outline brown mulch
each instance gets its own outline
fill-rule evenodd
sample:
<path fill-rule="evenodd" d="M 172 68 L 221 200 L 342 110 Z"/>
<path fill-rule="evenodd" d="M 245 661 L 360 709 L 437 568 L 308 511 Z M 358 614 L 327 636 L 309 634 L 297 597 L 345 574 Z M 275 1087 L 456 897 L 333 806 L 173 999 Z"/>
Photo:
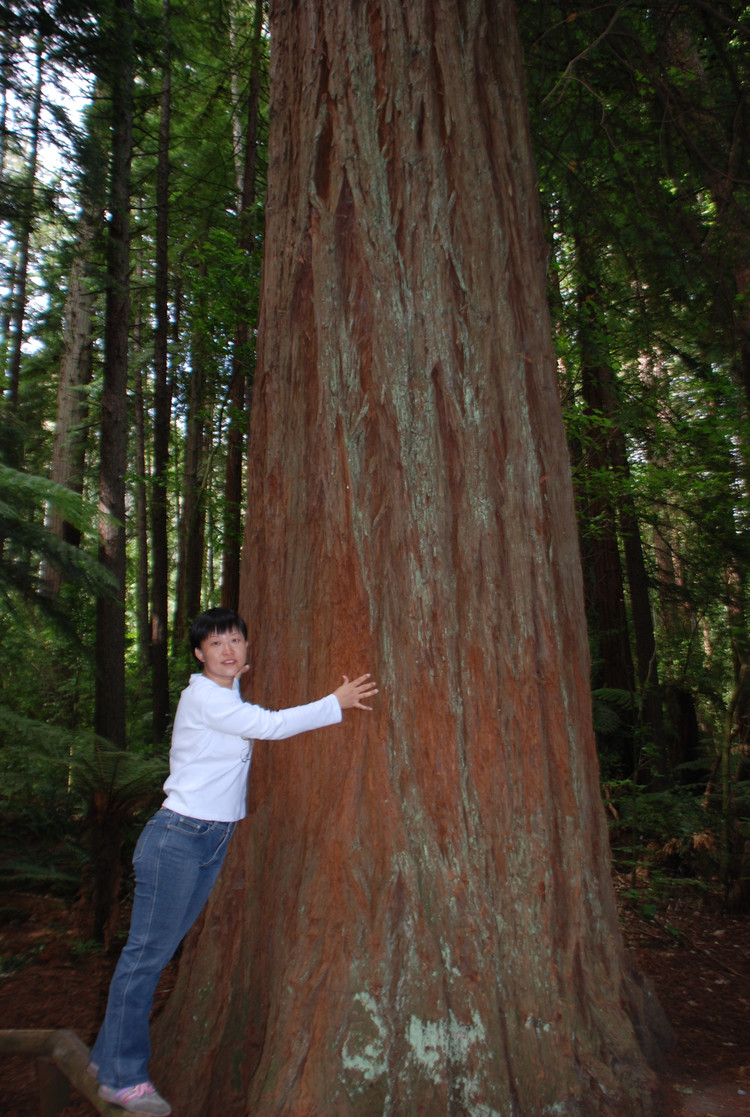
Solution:
<path fill-rule="evenodd" d="M 665 1117 L 746 1117 L 750 1112 L 750 917 L 724 914 L 718 903 L 687 893 L 683 899 L 665 902 L 650 919 L 623 903 L 620 912 L 625 939 L 641 970 L 651 978 L 678 1040 L 662 1080 L 662 1101 Z M 103 1012 L 109 980 L 117 952 L 106 956 L 81 944 L 75 914 L 55 898 L 24 895 L 5 898 L 0 916 L 0 957 L 4 964 L 0 978 L 0 1028 L 69 1028 L 90 1046 Z M 0 1114 L 4 1117 L 39 1117 L 34 1061 L 28 1058 L 4 1057 L 0 1082 Z M 72 1103 L 62 1111 L 61 1117 L 90 1117 L 94 1110 L 74 1093 Z M 157 994 L 157 1011 L 168 995 L 176 972 L 174 964 L 164 975 Z"/>
<path fill-rule="evenodd" d="M 700 899 L 688 890 L 683 897 L 670 899 L 647 921 L 634 908 L 621 903 L 621 922 L 625 940 L 640 970 L 649 976 L 676 1036 L 676 1047 L 667 1058 L 667 1072 L 663 1076 L 663 1101 L 667 1117 L 748 1117 L 750 1113 L 750 916 L 724 913 L 717 898 L 709 895 Z"/>
<path fill-rule="evenodd" d="M 0 970 L 0 1028 L 36 1029 L 65 1028 L 76 1033 L 88 1047 L 93 1043 L 105 1008 L 109 982 L 127 930 L 128 911 L 123 911 L 121 937 L 109 954 L 81 940 L 78 913 L 60 900 L 46 896 L 15 895 L 5 898 L 0 913 L 0 958 L 5 965 Z M 0 1117 L 40 1117 L 34 1058 L 20 1056 L 3 1057 L 0 1078 Z M 59 1117 L 92 1117 L 96 1110 L 71 1089 L 71 1104 L 60 1111 Z M 155 998 L 155 1012 L 159 1010 L 171 990 L 176 971 L 175 962 L 164 973 Z M 18 972 L 10 972 L 17 964 Z"/>

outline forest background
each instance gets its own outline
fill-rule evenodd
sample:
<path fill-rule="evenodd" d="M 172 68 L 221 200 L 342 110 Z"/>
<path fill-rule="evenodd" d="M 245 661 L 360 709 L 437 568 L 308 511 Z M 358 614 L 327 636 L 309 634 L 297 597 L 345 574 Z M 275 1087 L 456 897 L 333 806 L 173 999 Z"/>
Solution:
<path fill-rule="evenodd" d="M 156 802 L 164 776 L 171 714 L 191 666 L 185 636 L 191 618 L 205 606 L 237 603 L 245 496 L 244 451 L 252 393 L 266 170 L 268 43 L 263 0 L 206 0 L 201 4 L 148 0 L 0 5 L 0 227 L 0 343 L 4 377 L 0 426 L 0 807 L 3 823 L 0 869 L 5 884 L 78 898 L 86 941 L 112 936 L 132 835 Z M 591 684 L 603 789 L 617 867 L 629 874 L 633 899 L 646 913 L 661 889 L 717 890 L 726 906 L 746 908 L 750 895 L 748 544 L 750 353 L 749 83 L 750 11 L 744 4 L 695 1 L 565 5 L 539 1 L 518 6 L 540 190 L 549 243 L 549 295 L 575 489 L 593 670 Z"/>

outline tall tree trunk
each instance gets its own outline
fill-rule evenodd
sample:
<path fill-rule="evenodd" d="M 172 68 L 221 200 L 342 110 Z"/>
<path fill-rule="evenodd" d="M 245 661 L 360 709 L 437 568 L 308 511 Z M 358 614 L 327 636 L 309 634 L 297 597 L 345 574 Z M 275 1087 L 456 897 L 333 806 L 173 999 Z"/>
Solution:
<path fill-rule="evenodd" d="M 249 308 L 240 308 L 233 348 L 232 377 L 229 396 L 230 421 L 227 439 L 227 455 L 225 489 L 225 524 L 222 572 L 222 604 L 236 609 L 239 598 L 241 545 L 243 525 L 242 484 L 247 429 L 246 396 L 253 369 L 252 336 Z M 263 0 L 256 0 L 254 14 L 252 59 L 248 97 L 241 183 L 239 247 L 249 255 L 254 247 L 255 231 L 254 211 L 261 73 L 261 47 L 264 5 Z"/>
<path fill-rule="evenodd" d="M 655 747 L 663 748 L 662 716 L 656 648 L 646 568 L 637 513 L 630 492 L 630 468 L 620 418 L 616 384 L 598 304 L 601 276 L 584 232 L 575 234 L 581 286 L 579 301 L 580 324 L 579 333 L 583 395 L 591 426 L 591 440 L 582 477 L 590 496 L 583 502 L 589 540 L 591 601 L 588 612 L 599 655 L 598 684 L 622 690 L 635 695 L 636 683 L 640 701 L 639 724 Z M 620 551 L 621 540 L 630 601 L 630 618 L 625 604 L 625 581 Z M 631 771 L 638 760 L 637 746 L 624 758 Z M 636 654 L 635 671 L 631 647 L 631 630 Z"/>
<path fill-rule="evenodd" d="M 134 372 L 133 405 L 133 420 L 135 451 L 135 471 L 136 481 L 134 494 L 135 512 L 135 528 L 137 552 L 136 565 L 135 609 L 138 651 L 141 664 L 146 670 L 150 666 L 151 652 L 149 553 L 150 555 L 148 524 L 147 478 L 149 474 L 146 449 L 146 405 L 144 395 L 144 378 L 142 366 L 138 360 Z M 138 354 L 142 353 L 142 317 L 139 309 L 133 325 L 134 351 Z M 140 272 L 140 264 L 135 271 Z"/>
<path fill-rule="evenodd" d="M 41 115 L 43 75 L 43 43 L 41 35 L 37 35 L 35 45 L 35 75 L 31 109 L 29 146 L 24 176 L 24 187 L 21 196 L 21 210 L 17 246 L 17 258 L 14 274 L 15 281 L 12 293 L 7 361 L 7 393 L 4 401 L 6 414 L 3 451 L 4 459 L 14 466 L 20 463 L 21 439 L 16 422 L 18 404 L 26 311 L 29 264 L 32 232 L 35 220 L 36 175 L 37 170 Z"/>
<path fill-rule="evenodd" d="M 0 127 L 0 181 L 5 181 L 6 165 L 6 153 L 8 130 L 8 96 L 12 66 L 12 56 L 14 39 L 7 30 L 1 29 L 0 34 Z M 1 368 L 6 369 L 7 346 L 10 318 L 10 301 L 4 297 L 0 301 L 0 352 Z M 7 258 L 3 262 L 2 281 L 11 293 L 15 286 L 14 267 Z M 5 417 L 0 414 L 0 423 L 5 424 Z M 0 404 L 4 411 L 4 399 Z"/>
<path fill-rule="evenodd" d="M 610 426 L 617 414 L 612 394 L 612 380 L 607 358 L 607 348 L 597 306 L 598 277 L 592 273 L 593 259 L 584 235 L 577 235 L 576 244 L 579 271 L 579 320 L 578 339 L 581 358 L 582 393 L 587 412 L 592 420 L 591 442 L 588 448 L 586 472 L 590 478 L 586 515 L 590 530 L 594 572 L 595 610 L 595 629 L 601 667 L 601 682 L 604 686 L 617 688 L 633 693 L 635 689 L 634 673 L 624 594 L 624 582 L 617 531 L 617 513 L 613 497 L 612 458 L 610 447 Z"/>
<path fill-rule="evenodd" d="M 98 601 L 96 643 L 97 681 L 95 695 L 95 727 L 97 734 L 123 749 L 126 743 L 125 728 L 125 477 L 127 466 L 128 420 L 127 412 L 128 350 L 130 327 L 130 170 L 132 154 L 132 94 L 133 72 L 132 39 L 133 0 L 115 0 L 115 27 L 120 48 L 111 75 L 112 119 L 112 152 L 110 186 L 105 333 L 100 451 L 100 562 L 113 573 L 118 592 L 100 596 Z"/>
<path fill-rule="evenodd" d="M 94 260 L 102 235 L 101 215 L 106 205 L 108 144 L 95 128 L 91 126 L 82 149 L 81 171 L 77 189 L 81 210 L 75 252 L 70 272 L 61 327 L 63 346 L 58 387 L 55 432 L 50 479 L 81 494 L 89 433 L 87 422 L 89 408 L 86 388 L 90 382 L 93 370 L 93 327 L 98 283 L 94 283 Z M 47 517 L 47 528 L 69 544 L 78 546 L 80 538 L 79 528 L 64 521 L 52 508 Z M 60 589 L 62 572 L 52 565 L 45 572 L 46 591 L 55 595 Z"/>
<path fill-rule="evenodd" d="M 119 50 L 111 69 L 110 86 L 112 113 L 109 212 L 100 451 L 99 500 L 99 560 L 113 576 L 116 589 L 99 597 L 97 602 L 95 656 L 96 668 L 94 726 L 97 736 L 117 748 L 126 748 L 125 635 L 125 579 L 126 571 L 125 488 L 128 436 L 128 345 L 130 333 L 130 181 L 133 117 L 133 61 L 132 38 L 133 0 L 115 0 L 114 27 Z M 102 788 L 93 790 L 90 812 L 93 845 L 97 855 L 94 865 L 92 937 L 108 944 L 112 938 L 121 868 L 122 826 L 118 813 L 113 811 Z"/>
<path fill-rule="evenodd" d="M 226 456 L 221 591 L 221 605 L 236 609 L 239 601 L 241 544 L 243 519 L 242 499 L 243 495 L 242 475 L 246 441 L 247 414 L 245 405 L 246 387 L 246 375 L 237 348 L 239 344 L 246 350 L 249 331 L 240 324 L 235 333 L 234 343 L 235 349 L 232 364 L 232 377 L 229 394 L 229 420 L 226 441 Z"/>
<path fill-rule="evenodd" d="M 6 141 L 9 134 L 7 125 L 8 117 L 8 95 L 11 79 L 13 53 L 17 40 L 5 29 L 0 29 L 0 174 L 4 179 L 6 167 Z"/>
<path fill-rule="evenodd" d="M 168 557 L 168 501 L 166 477 L 168 467 L 171 414 L 171 392 L 168 373 L 168 335 L 169 325 L 168 294 L 169 158 L 171 99 L 170 0 L 162 0 L 162 79 L 156 202 L 156 246 L 154 368 L 154 469 L 151 500 L 152 544 L 151 662 L 152 674 L 152 740 L 156 745 L 164 739 L 170 718 L 168 655 L 169 564 Z"/>
<path fill-rule="evenodd" d="M 640 724 L 662 759 L 666 759 L 663 725 L 662 697 L 653 617 L 640 524 L 630 492 L 625 492 L 620 501 L 619 515 L 630 601 L 640 701 Z M 625 449 L 625 442 L 622 432 L 618 427 L 613 462 L 626 488 L 630 484 L 630 468 Z"/>
<path fill-rule="evenodd" d="M 62 323 L 63 351 L 60 365 L 54 442 L 50 475 L 51 480 L 81 494 L 83 487 L 83 471 L 85 459 L 86 439 L 84 428 L 88 405 L 81 390 L 89 384 L 92 375 L 93 341 L 91 325 L 95 298 L 89 272 L 89 260 L 96 229 L 93 213 L 83 212 L 76 252 L 71 268 Z M 78 528 L 64 521 L 60 513 L 51 508 L 47 515 L 47 529 L 73 546 L 78 546 L 81 534 Z M 45 571 L 44 580 L 45 592 L 54 595 L 59 593 L 63 576 L 60 569 L 51 564 Z"/>
<path fill-rule="evenodd" d="M 642 1054 L 652 1039 L 644 987 L 631 973 L 619 935 L 590 715 L 589 665 L 571 485 L 545 298 L 544 250 L 513 6 L 509 3 L 317 0 L 305 7 L 273 5 L 268 209 L 258 369 L 253 401 L 241 606 L 251 637 L 250 694 L 265 705 L 288 704 L 332 689 L 343 671 L 375 670 L 382 689 L 376 714 L 302 740 L 255 747 L 247 823 L 236 841 L 199 933 L 186 945 L 177 985 L 157 1029 L 156 1070 L 180 1112 L 269 1115 L 538 1114 L 642 1114 L 651 1112 L 654 1081 Z"/>
<path fill-rule="evenodd" d="M 203 569 L 205 522 L 205 478 L 201 475 L 204 464 L 204 410 L 203 389 L 205 381 L 205 360 L 200 337 L 194 336 L 191 352 L 191 375 L 189 384 L 183 480 L 183 498 L 179 529 L 179 551 L 177 601 L 174 626 L 174 651 L 187 647 L 187 636 L 190 623 L 200 610 Z"/>

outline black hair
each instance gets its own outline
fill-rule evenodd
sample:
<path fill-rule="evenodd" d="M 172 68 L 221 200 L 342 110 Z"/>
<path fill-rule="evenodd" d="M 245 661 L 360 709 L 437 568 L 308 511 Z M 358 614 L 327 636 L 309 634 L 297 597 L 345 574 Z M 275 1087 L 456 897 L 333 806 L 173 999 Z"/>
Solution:
<path fill-rule="evenodd" d="M 242 633 L 244 639 L 247 639 L 247 631 L 245 623 L 241 616 L 235 611 L 226 607 L 215 607 L 204 612 L 195 619 L 190 630 L 190 641 L 193 652 L 200 648 L 203 641 L 208 637 L 215 634 L 222 634 L 236 628 Z"/>

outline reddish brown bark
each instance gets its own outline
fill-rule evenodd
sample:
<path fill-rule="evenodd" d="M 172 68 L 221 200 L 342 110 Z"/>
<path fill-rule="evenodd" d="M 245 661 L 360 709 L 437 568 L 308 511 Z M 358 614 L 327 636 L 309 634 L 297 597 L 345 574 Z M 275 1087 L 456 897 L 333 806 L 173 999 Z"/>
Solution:
<path fill-rule="evenodd" d="M 322 0 L 302 7 L 279 2 L 272 13 L 272 123 L 262 324 L 251 428 L 249 507 L 241 600 L 253 648 L 248 692 L 266 705 L 288 704 L 331 690 L 342 672 L 374 671 L 382 687 L 374 715 L 347 714 L 341 727 L 287 743 L 256 746 L 248 813 L 198 934 L 188 942 L 175 991 L 159 1025 L 155 1071 L 179 1112 L 269 1115 L 628 1114 L 650 1112 L 653 1081 L 641 1050 L 651 1042 L 646 994 L 629 971 L 618 933 L 590 719 L 587 647 L 571 488 L 545 300 L 544 252 L 512 5 L 504 3 L 355 4 Z"/>

